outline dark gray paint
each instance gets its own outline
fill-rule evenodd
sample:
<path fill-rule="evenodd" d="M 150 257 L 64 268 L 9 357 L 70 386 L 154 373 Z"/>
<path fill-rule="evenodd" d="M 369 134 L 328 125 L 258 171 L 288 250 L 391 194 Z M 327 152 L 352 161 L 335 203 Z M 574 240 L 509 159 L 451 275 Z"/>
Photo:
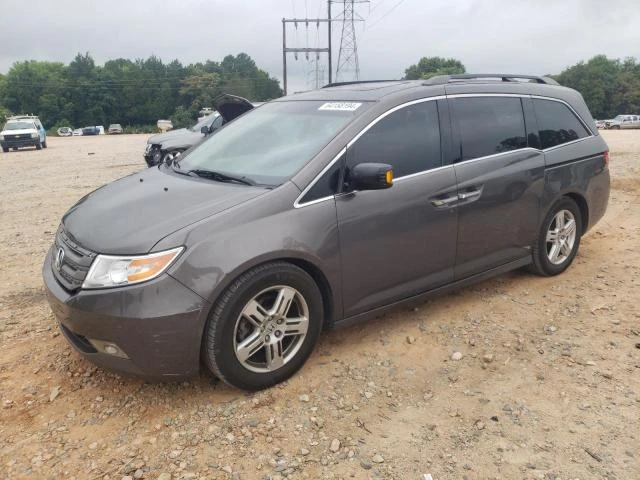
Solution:
<path fill-rule="evenodd" d="M 253 266 L 276 259 L 287 259 L 305 268 L 321 286 L 325 300 L 328 325 L 371 317 L 393 305 L 418 299 L 530 263 L 530 246 L 549 207 L 565 193 L 574 196 L 584 209 L 590 228 L 605 212 L 609 191 L 609 174 L 603 163 L 606 145 L 595 130 L 590 138 L 543 152 L 532 148 L 452 165 L 454 149 L 445 144 L 443 168 L 398 180 L 391 190 L 355 192 L 297 208 L 293 205 L 308 186 L 369 123 L 389 110 L 410 101 L 456 94 L 492 93 L 524 95 L 526 115 L 531 115 L 526 95 L 552 96 L 567 102 L 589 124 L 591 117 L 579 94 L 559 86 L 512 83 L 425 86 L 419 81 L 337 87 L 291 96 L 277 101 L 305 99 L 374 102 L 290 180 L 274 190 L 214 183 L 178 176 L 165 168 L 149 170 L 118 181 L 91 194 L 64 216 L 64 225 L 79 243 L 99 253 L 140 253 L 184 246 L 185 252 L 167 274 L 149 283 L 112 290 L 68 292 L 61 288 L 51 274 L 50 255 L 46 258 L 43 275 L 56 316 L 78 334 L 106 340 L 117 338 L 136 354 L 133 362 L 91 357 L 98 363 L 146 375 L 192 374 L 197 370 L 201 337 L 210 306 L 234 278 Z M 438 207 L 433 201 L 481 184 L 482 196 L 453 207 Z M 444 121 L 442 138 L 449 142 L 455 135 Z"/>

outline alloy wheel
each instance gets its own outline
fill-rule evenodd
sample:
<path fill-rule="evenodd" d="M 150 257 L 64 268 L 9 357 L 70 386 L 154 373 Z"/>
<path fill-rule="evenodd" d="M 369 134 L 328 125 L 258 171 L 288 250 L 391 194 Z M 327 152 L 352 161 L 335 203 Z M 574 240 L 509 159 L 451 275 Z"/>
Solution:
<path fill-rule="evenodd" d="M 561 264 L 567 260 L 571 254 L 576 240 L 577 231 L 575 218 L 572 212 L 568 210 L 559 210 L 556 214 L 550 224 L 546 236 L 546 246 L 547 256 L 550 262 L 555 265 Z"/>
<path fill-rule="evenodd" d="M 304 342 L 309 326 L 309 307 L 303 295 L 292 287 L 281 285 L 265 289 L 253 297 L 244 307 L 236 322 L 234 330 L 234 351 L 237 359 L 245 368 L 253 372 L 260 373 L 272 372 L 282 367 L 294 358 Z"/>

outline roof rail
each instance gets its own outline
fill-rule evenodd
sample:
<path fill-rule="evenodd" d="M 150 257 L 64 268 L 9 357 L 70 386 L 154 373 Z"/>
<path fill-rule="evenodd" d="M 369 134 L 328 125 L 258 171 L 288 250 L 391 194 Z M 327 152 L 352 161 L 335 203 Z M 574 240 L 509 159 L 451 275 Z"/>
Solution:
<path fill-rule="evenodd" d="M 466 80 L 495 79 L 499 79 L 503 82 L 512 82 L 518 79 L 530 80 L 537 84 L 560 85 L 550 77 L 513 74 L 453 74 L 451 75 L 442 75 L 431 77 L 424 82 L 425 85 L 439 85 L 458 82 Z"/>
<path fill-rule="evenodd" d="M 341 86 L 361 84 L 375 83 L 392 82 L 397 82 L 402 81 L 397 79 L 384 79 L 382 80 L 361 80 L 357 81 L 337 82 L 331 83 L 323 86 L 322 88 L 327 88 Z"/>

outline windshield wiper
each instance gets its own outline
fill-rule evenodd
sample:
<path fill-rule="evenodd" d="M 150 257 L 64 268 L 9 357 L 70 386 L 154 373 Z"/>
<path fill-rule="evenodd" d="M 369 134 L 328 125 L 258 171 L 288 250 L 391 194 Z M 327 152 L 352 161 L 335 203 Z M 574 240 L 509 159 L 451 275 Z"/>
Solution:
<path fill-rule="evenodd" d="M 235 176 L 215 171 L 203 169 L 194 169 L 184 172 L 184 173 L 191 176 L 196 176 L 209 179 L 216 181 L 223 182 L 235 182 L 251 186 L 256 186 L 257 184 L 255 181 L 251 180 L 246 177 L 242 176 Z"/>

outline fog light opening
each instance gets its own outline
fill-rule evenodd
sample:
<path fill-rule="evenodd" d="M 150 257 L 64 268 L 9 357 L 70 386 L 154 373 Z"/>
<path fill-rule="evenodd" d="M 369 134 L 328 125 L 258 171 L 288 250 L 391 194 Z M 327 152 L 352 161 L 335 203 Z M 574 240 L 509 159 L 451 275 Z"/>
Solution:
<path fill-rule="evenodd" d="M 121 358 L 128 359 L 128 355 L 119 347 L 116 344 L 99 340 L 89 339 L 89 342 L 93 345 L 95 349 L 102 353 Z"/>

